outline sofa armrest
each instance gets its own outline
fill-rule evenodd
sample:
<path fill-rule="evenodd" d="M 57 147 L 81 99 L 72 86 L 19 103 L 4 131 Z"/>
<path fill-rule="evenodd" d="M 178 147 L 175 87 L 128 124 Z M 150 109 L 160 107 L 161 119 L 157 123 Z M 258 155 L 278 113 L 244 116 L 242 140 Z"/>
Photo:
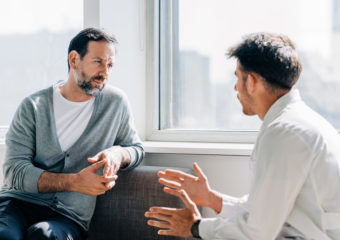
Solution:
<path fill-rule="evenodd" d="M 147 225 L 147 220 L 143 214 L 152 206 L 184 207 L 183 203 L 180 199 L 163 192 L 162 185 L 158 183 L 158 179 L 157 172 L 166 169 L 166 167 L 146 166 L 141 166 L 129 171 L 125 171 L 119 172 L 116 185 L 113 189 L 98 197 L 95 211 L 90 226 L 88 239 L 98 240 L 103 239 L 132 240 L 144 240 L 164 239 L 168 240 L 177 239 L 184 239 L 182 238 L 163 236 L 158 236 L 157 229 Z M 182 168 L 171 168 L 180 170 L 192 174 L 192 169 Z"/>

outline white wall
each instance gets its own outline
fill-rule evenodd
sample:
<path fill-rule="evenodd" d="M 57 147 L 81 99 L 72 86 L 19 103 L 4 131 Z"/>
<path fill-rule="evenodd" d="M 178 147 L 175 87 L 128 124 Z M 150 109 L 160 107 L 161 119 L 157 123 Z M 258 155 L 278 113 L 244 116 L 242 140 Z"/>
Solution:
<path fill-rule="evenodd" d="M 214 189 L 224 193 L 230 194 L 234 196 L 241 196 L 247 193 L 249 189 L 250 174 L 249 161 L 249 157 L 241 156 L 231 156 L 209 155 L 175 154 L 153 154 L 147 153 L 144 161 L 144 165 L 149 165 L 173 167 L 185 167 L 192 168 L 192 163 L 197 162 L 203 171 L 207 176 L 209 180 L 210 186 Z"/>

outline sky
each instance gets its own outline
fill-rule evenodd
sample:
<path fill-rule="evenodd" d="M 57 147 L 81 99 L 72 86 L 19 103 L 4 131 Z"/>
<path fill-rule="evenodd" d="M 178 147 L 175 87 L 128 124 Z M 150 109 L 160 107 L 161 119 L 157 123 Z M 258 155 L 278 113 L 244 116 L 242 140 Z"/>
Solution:
<path fill-rule="evenodd" d="M 81 27 L 82 26 L 83 0 L 0 0 L 0 34 L 33 33 L 40 30 L 48 30 L 51 32 L 58 32 Z M 66 27 L 65 26 L 66 21 L 68 23 Z"/>
<path fill-rule="evenodd" d="M 225 80 L 226 68 L 234 69 L 234 63 L 225 60 L 225 53 L 228 48 L 240 40 L 243 35 L 253 32 L 264 31 L 283 33 L 287 35 L 293 40 L 300 51 L 304 51 L 313 52 L 326 58 L 331 55 L 332 13 L 332 0 L 326 0 L 239 0 L 235 1 L 227 0 L 179 0 L 180 9 L 179 13 L 181 25 L 179 37 L 181 50 L 193 50 L 210 57 L 211 65 L 211 80 L 216 82 Z"/>

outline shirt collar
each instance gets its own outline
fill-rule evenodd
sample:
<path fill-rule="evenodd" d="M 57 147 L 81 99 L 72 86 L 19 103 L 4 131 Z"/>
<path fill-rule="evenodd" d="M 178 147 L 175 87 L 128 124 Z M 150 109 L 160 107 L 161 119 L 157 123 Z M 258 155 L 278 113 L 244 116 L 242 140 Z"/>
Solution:
<path fill-rule="evenodd" d="M 267 112 L 264 118 L 261 130 L 276 118 L 281 112 L 281 111 L 289 105 L 296 102 L 301 101 L 301 97 L 299 92 L 298 89 L 293 89 L 287 93 L 274 102 Z"/>

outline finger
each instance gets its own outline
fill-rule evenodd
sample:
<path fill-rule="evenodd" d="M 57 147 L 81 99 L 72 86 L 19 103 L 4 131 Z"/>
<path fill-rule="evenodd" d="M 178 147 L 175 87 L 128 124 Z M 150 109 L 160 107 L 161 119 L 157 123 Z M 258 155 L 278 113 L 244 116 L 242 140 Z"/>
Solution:
<path fill-rule="evenodd" d="M 193 211 L 196 211 L 195 205 L 193 201 L 190 199 L 185 190 L 181 189 L 182 190 L 175 189 L 164 187 L 164 191 L 167 193 L 180 198 L 183 201 L 187 208 L 188 208 Z"/>
<path fill-rule="evenodd" d="M 170 175 L 165 172 L 161 171 L 160 171 L 156 174 L 161 178 L 166 178 L 166 179 L 178 181 L 179 180 L 184 180 L 183 178 L 176 176 Z"/>
<path fill-rule="evenodd" d="M 95 156 L 88 158 L 88 161 L 94 163 L 92 162 L 96 162 L 99 161 L 99 157 L 100 153 L 96 154 Z"/>
<path fill-rule="evenodd" d="M 186 206 L 186 207 L 192 211 L 192 212 L 196 214 L 198 211 L 198 210 L 195 204 L 194 203 L 189 197 L 186 192 L 182 189 L 183 190 L 178 190 L 178 192 L 179 196 Z"/>
<path fill-rule="evenodd" d="M 208 178 L 206 176 L 201 169 L 197 163 L 195 162 L 193 165 L 193 169 L 196 175 L 200 178 L 204 179 Z"/>
<path fill-rule="evenodd" d="M 175 177 L 185 179 L 194 179 L 195 177 L 195 176 L 185 173 L 181 171 L 169 169 L 166 169 L 164 173 L 165 173 L 162 177 L 166 178 L 164 177 L 168 176 L 171 177 Z"/>
<path fill-rule="evenodd" d="M 150 212 L 159 213 L 167 215 L 171 215 L 175 212 L 179 210 L 175 208 L 161 207 L 151 207 L 149 210 Z"/>
<path fill-rule="evenodd" d="M 154 227 L 163 228 L 169 228 L 170 226 L 171 225 L 167 222 L 153 220 L 149 220 L 148 219 L 147 224 Z"/>
<path fill-rule="evenodd" d="M 108 189 L 112 189 L 115 185 L 116 182 L 114 181 L 109 182 L 105 183 L 105 185 Z"/>
<path fill-rule="evenodd" d="M 185 203 L 186 207 L 195 212 L 195 214 L 198 210 L 196 211 L 197 208 L 195 204 L 189 197 L 185 191 L 184 189 L 176 189 L 165 187 L 164 186 L 163 191 L 171 195 L 175 196 L 179 198 Z M 184 192 L 188 200 L 184 199 L 182 195 L 183 194 L 182 191 Z M 189 206 L 190 204 L 190 208 Z"/>
<path fill-rule="evenodd" d="M 171 229 L 167 230 L 160 230 L 158 231 L 158 235 L 162 235 L 173 236 L 179 236 L 176 232 Z"/>
<path fill-rule="evenodd" d="M 97 162 L 105 159 L 105 154 L 103 152 L 99 152 L 99 153 L 92 157 L 91 157 L 87 160 L 92 161 L 93 161 Z"/>
<path fill-rule="evenodd" d="M 117 175 L 112 175 L 114 176 L 106 176 L 108 177 L 103 176 L 101 177 L 101 181 L 104 183 L 108 183 L 114 181 L 116 181 L 118 177 Z"/>
<path fill-rule="evenodd" d="M 105 160 L 101 160 L 103 161 L 99 161 L 94 163 L 90 166 L 88 167 L 91 168 L 92 170 L 96 170 L 104 166 L 105 166 L 105 165 L 107 161 Z"/>
<path fill-rule="evenodd" d="M 103 170 L 103 174 L 105 177 L 110 176 L 109 174 L 111 167 L 111 161 L 107 161 L 105 165 Z"/>
<path fill-rule="evenodd" d="M 93 157 L 89 158 L 88 157 L 88 162 L 93 163 L 97 162 L 97 158 Z"/>
<path fill-rule="evenodd" d="M 145 217 L 152 218 L 159 220 L 170 222 L 171 218 L 171 216 L 166 214 L 162 214 L 157 212 L 148 212 L 150 211 L 144 213 Z"/>
<path fill-rule="evenodd" d="M 116 163 L 114 163 L 112 169 L 112 174 L 117 174 L 118 170 L 120 169 L 120 165 L 119 165 Z"/>
<path fill-rule="evenodd" d="M 180 190 L 178 189 L 171 188 L 167 187 L 165 187 L 164 186 L 163 191 L 169 194 L 174 196 L 179 197 L 178 191 Z"/>
<path fill-rule="evenodd" d="M 163 178 L 161 178 L 157 181 L 160 181 L 158 182 L 168 187 L 174 188 L 177 189 L 181 187 L 182 185 L 180 183 L 172 181 L 169 181 Z"/>
<path fill-rule="evenodd" d="M 111 176 L 116 175 L 116 172 L 114 172 L 114 163 L 112 163 L 112 160 L 109 168 L 107 172 L 107 176 Z"/>

